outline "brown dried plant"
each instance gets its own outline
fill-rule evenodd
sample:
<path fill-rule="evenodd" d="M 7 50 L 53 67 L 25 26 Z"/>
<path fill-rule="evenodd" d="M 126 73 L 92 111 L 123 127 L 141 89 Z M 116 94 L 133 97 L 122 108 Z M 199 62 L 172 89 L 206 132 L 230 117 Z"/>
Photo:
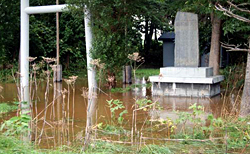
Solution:
<path fill-rule="evenodd" d="M 40 68 L 37 64 L 33 63 L 35 64 L 32 64 L 32 67 L 34 71 L 36 71 L 40 69 Z"/>
<path fill-rule="evenodd" d="M 81 96 L 82 96 L 86 99 L 98 98 L 97 97 L 97 93 L 95 92 L 90 93 L 93 95 L 89 96 L 89 89 L 85 87 L 82 88 L 82 92 Z"/>
<path fill-rule="evenodd" d="M 67 89 L 64 88 L 64 89 L 60 91 L 62 95 L 62 96 L 66 96 L 64 95 L 68 92 Z"/>
<path fill-rule="evenodd" d="M 95 69 L 96 67 L 100 69 L 103 69 L 105 66 L 105 64 L 100 62 L 102 61 L 98 58 L 99 59 L 92 59 L 90 62 L 90 64 L 94 66 Z"/>
<path fill-rule="evenodd" d="M 32 62 L 38 58 L 36 57 L 28 57 L 29 62 Z"/>
<path fill-rule="evenodd" d="M 50 76 L 51 72 L 52 71 L 47 70 L 47 71 L 42 70 L 44 71 L 42 72 L 48 76 Z"/>
<path fill-rule="evenodd" d="M 134 54 L 128 54 L 128 59 L 129 59 L 136 62 L 143 62 L 144 61 L 144 57 L 139 56 L 139 53 L 137 52 L 132 53 Z"/>
<path fill-rule="evenodd" d="M 78 77 L 79 76 L 71 76 L 68 78 L 72 80 L 72 84 L 74 84 L 76 80 Z"/>
<path fill-rule="evenodd" d="M 0 94 L 2 92 L 3 88 L 4 87 L 0 86 Z M 3 97 L 1 94 L 0 97 L 4 98 Z"/>
<path fill-rule="evenodd" d="M 43 57 L 42 55 L 43 60 L 48 64 L 54 62 L 56 62 L 56 59 L 55 58 Z"/>
<path fill-rule="evenodd" d="M 138 68 L 145 62 L 144 57 L 141 57 L 138 52 L 134 52 L 133 54 L 128 54 L 128 59 L 130 59 L 130 64 L 133 70 L 134 78 L 136 81 L 136 73 L 135 73 Z M 138 66 L 135 64 L 140 63 Z"/>
<path fill-rule="evenodd" d="M 107 80 L 109 89 L 113 88 L 114 86 L 115 88 L 116 83 L 116 79 L 114 75 L 108 75 L 108 78 L 105 80 Z"/>
<path fill-rule="evenodd" d="M 67 83 L 65 84 L 70 85 L 73 81 L 74 80 L 68 79 L 62 79 Z"/>
<path fill-rule="evenodd" d="M 49 65 L 53 71 L 56 71 L 56 65 Z"/>
<path fill-rule="evenodd" d="M 82 88 L 82 92 L 81 96 L 82 96 L 86 99 L 88 99 L 88 88 L 84 87 Z"/>
<path fill-rule="evenodd" d="M 0 86 L 0 94 L 2 92 L 3 88 L 4 87 Z"/>
<path fill-rule="evenodd" d="M 105 63 L 101 63 L 101 62 L 100 58 L 96 59 L 92 59 L 90 62 L 90 63 L 93 67 L 94 71 L 97 67 L 99 74 L 99 89 L 101 85 L 101 81 L 103 73 L 102 72 L 105 67 Z"/>

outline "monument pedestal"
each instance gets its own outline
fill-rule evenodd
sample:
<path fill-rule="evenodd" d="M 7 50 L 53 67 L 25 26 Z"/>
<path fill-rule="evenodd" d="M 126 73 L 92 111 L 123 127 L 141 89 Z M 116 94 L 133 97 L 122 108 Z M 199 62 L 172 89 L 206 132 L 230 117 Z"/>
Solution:
<path fill-rule="evenodd" d="M 155 95 L 175 96 L 188 97 L 212 97 L 219 94 L 220 92 L 220 82 L 224 80 L 224 79 L 223 75 L 213 76 L 213 68 L 209 67 L 166 67 L 164 68 L 160 68 L 160 76 L 150 76 L 149 78 L 152 83 L 152 94 Z"/>

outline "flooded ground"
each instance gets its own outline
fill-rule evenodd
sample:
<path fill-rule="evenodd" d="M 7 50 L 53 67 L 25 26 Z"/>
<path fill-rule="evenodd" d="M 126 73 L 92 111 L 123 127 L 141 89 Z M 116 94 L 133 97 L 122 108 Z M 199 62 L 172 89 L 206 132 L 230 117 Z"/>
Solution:
<path fill-rule="evenodd" d="M 32 116 L 34 120 L 32 124 L 35 125 L 32 136 L 32 140 L 37 144 L 44 148 L 48 148 L 63 145 L 69 145 L 78 140 L 81 140 L 85 129 L 86 119 L 87 98 L 83 98 L 87 91 L 82 88 L 87 86 L 87 82 L 82 80 L 78 80 L 75 85 L 75 88 L 68 86 L 65 82 L 59 83 L 50 83 L 48 91 L 48 100 L 45 99 L 46 83 L 40 83 L 36 94 L 34 87 L 33 89 L 34 94 L 32 94 L 33 100 L 33 109 Z M 128 130 L 132 128 L 132 120 L 135 101 L 141 99 L 145 98 L 153 102 L 159 102 L 158 105 L 163 109 L 152 108 L 145 111 L 143 110 L 136 111 L 136 129 L 145 129 L 144 135 L 150 135 L 151 138 L 163 137 L 169 137 L 168 130 L 164 130 L 154 132 L 152 131 L 148 132 L 145 123 L 151 121 L 151 127 L 152 125 L 152 121 L 160 119 L 167 119 L 169 118 L 173 120 L 177 119 L 176 111 L 183 111 L 192 112 L 189 108 L 192 104 L 196 103 L 199 105 L 204 106 L 204 110 L 206 114 L 203 115 L 202 120 L 206 121 L 206 115 L 211 113 L 216 117 L 220 116 L 221 108 L 221 100 L 219 95 L 210 99 L 202 98 L 189 98 L 167 97 L 158 97 L 160 96 L 151 97 L 150 89 L 142 88 L 137 88 L 131 91 L 123 93 L 110 93 L 107 89 L 103 91 L 98 91 L 96 98 L 98 103 L 96 114 L 96 125 L 102 123 L 110 123 L 111 119 L 111 113 L 106 100 L 118 99 L 124 103 L 125 108 L 128 112 L 125 116 L 124 123 L 120 125 Z M 17 93 L 18 95 L 16 84 L 10 83 L 2 84 L 3 88 L 1 102 L 10 102 L 18 100 Z M 105 139 L 112 139 L 119 140 L 121 139 L 119 134 L 115 134 L 115 137 L 105 135 Z M 104 135 L 97 136 L 96 134 L 95 139 L 101 138 L 104 139 Z M 66 93 L 61 93 L 65 88 L 68 92 Z M 10 116 L 14 116 L 17 112 L 13 112 Z M 116 113 L 117 118 L 120 111 Z M 127 139 L 128 143 L 129 139 Z"/>

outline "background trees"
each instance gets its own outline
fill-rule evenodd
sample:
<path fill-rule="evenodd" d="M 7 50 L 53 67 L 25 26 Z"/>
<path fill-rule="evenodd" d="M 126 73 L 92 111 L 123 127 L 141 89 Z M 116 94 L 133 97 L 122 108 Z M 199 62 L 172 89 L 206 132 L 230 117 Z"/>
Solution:
<path fill-rule="evenodd" d="M 60 13 L 60 51 L 61 61 L 64 66 L 64 69 L 77 68 L 82 68 L 86 69 L 86 64 L 84 32 L 84 15 L 80 14 L 67 12 L 68 13 Z M 18 61 L 19 50 L 20 40 L 20 2 L 12 0 L 10 1 L 5 0 L 1 0 L 0 5 L 0 12 L 1 16 L 0 21 L 0 51 L 1 55 L 0 60 L 0 64 L 4 69 L 7 64 L 12 64 Z M 38 14 L 36 15 L 30 15 L 30 56 L 37 57 L 45 56 L 46 57 L 56 57 L 56 14 Z M 34 0 L 30 1 L 30 6 L 49 5 L 55 5 L 55 1 L 45 0 Z M 60 3 L 65 3 L 65 0 L 60 0 Z M 71 67 L 68 67 L 70 63 Z"/>
<path fill-rule="evenodd" d="M 167 21 L 165 10 L 167 5 L 164 1 L 157 1 L 147 0 L 143 1 L 139 0 L 123 0 L 119 1 L 113 0 L 107 0 L 103 1 L 95 0 L 91 1 L 91 3 L 85 0 L 70 0 L 69 2 L 73 4 L 77 4 L 79 6 L 84 6 L 81 4 L 87 4 L 91 10 L 93 18 L 93 28 L 94 38 L 92 54 L 93 58 L 100 58 L 102 62 L 106 64 L 106 69 L 108 72 L 110 74 L 116 73 L 121 70 L 121 66 L 125 65 L 128 61 L 127 56 L 129 53 L 136 52 L 140 51 L 145 57 L 147 62 L 147 56 L 151 54 L 149 52 L 153 45 L 152 40 L 152 36 L 157 33 L 157 30 L 161 30 L 168 26 Z M 82 11 L 82 7 L 79 11 Z M 157 42 L 157 37 L 155 37 Z M 158 47 L 161 45 L 157 45 Z"/>
<path fill-rule="evenodd" d="M 248 39 L 248 43 L 233 45 L 235 44 L 224 43 L 223 46 L 230 51 L 246 51 L 247 53 L 247 62 L 245 80 L 242 98 L 241 105 L 241 109 L 240 114 L 243 116 L 248 115 L 250 112 L 250 100 L 249 102 L 250 96 L 250 25 L 249 27 L 250 19 L 250 3 L 244 3 L 246 2 L 240 0 L 235 2 L 227 1 L 228 7 L 224 7 L 220 4 L 217 4 L 216 8 L 219 10 L 224 12 L 224 14 L 235 19 L 241 21 L 239 22 L 234 20 L 233 26 L 227 30 L 229 31 L 233 31 L 240 32 L 240 31 L 247 32 L 243 36 L 243 38 Z"/>
<path fill-rule="evenodd" d="M 240 22 L 236 22 L 236 19 L 226 17 L 216 11 L 215 6 L 219 1 L 221 5 L 230 6 L 225 0 L 220 1 L 214 0 L 127 0 L 91 0 L 91 4 L 86 0 L 60 0 L 60 3 L 72 3 L 82 7 L 78 10 L 60 14 L 60 55 L 64 70 L 72 68 L 82 68 L 86 69 L 85 40 L 83 19 L 83 5 L 88 4 L 93 13 L 94 23 L 93 31 L 95 35 L 93 53 L 93 58 L 99 58 L 106 64 L 106 68 L 111 73 L 115 73 L 121 69 L 121 66 L 127 64 L 127 54 L 134 52 L 139 52 L 145 59 L 144 67 L 154 67 L 158 68 L 162 66 L 162 42 L 157 41 L 157 34 L 163 32 L 173 31 L 174 19 L 177 11 L 190 11 L 198 14 L 199 18 L 200 50 L 201 54 L 209 52 L 212 44 L 217 43 L 217 52 L 219 39 L 211 41 L 212 31 L 212 27 L 211 14 L 213 14 L 221 20 L 221 28 L 216 30 L 218 35 L 221 34 L 221 41 L 231 44 L 244 44 L 248 38 L 249 27 L 246 23 Z M 1 41 L 0 46 L 1 57 L 0 62 L 4 68 L 7 63 L 13 64 L 14 61 L 18 61 L 19 45 L 19 31 L 20 27 L 19 14 L 19 2 L 3 0 L 0 3 L 1 8 L 0 29 L 1 30 L 0 37 Z M 30 52 L 31 56 L 40 56 L 55 57 L 56 53 L 56 23 L 54 14 L 45 14 L 41 15 L 30 15 L 31 22 L 30 29 Z M 32 0 L 30 5 L 42 5 L 55 4 L 55 1 L 43 0 Z M 218 59 L 218 51 L 215 57 L 211 57 L 210 60 Z M 242 3 L 245 0 L 238 0 L 234 2 Z M 236 57 L 241 54 L 234 54 L 233 62 Z"/>
<path fill-rule="evenodd" d="M 0 61 L 1 67 L 5 68 L 7 64 L 12 64 L 17 60 L 18 56 L 19 48 L 19 44 L 20 44 L 18 40 L 20 39 L 19 33 L 20 27 L 20 10 L 19 12 L 20 2 L 18 1 L 12 0 L 6 1 L 8 0 L 1 0 L 0 3 L 0 52 L 1 56 L 0 57 Z"/>

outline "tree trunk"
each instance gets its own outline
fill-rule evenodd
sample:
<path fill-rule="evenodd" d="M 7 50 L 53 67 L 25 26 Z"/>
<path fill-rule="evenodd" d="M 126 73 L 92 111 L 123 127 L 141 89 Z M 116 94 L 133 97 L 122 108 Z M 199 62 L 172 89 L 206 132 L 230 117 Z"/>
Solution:
<path fill-rule="evenodd" d="M 155 37 L 155 40 L 158 44 L 157 32 L 157 28 L 155 27 L 154 31 L 155 35 L 154 33 Z"/>
<path fill-rule="evenodd" d="M 150 50 L 152 39 L 152 38 L 154 31 L 154 27 L 155 27 L 153 23 L 152 22 L 151 20 L 150 29 L 150 30 L 148 38 L 148 46 Z"/>
<path fill-rule="evenodd" d="M 145 28 L 146 29 L 145 40 L 144 49 L 146 56 L 148 54 L 151 46 L 152 38 L 154 30 L 154 26 L 155 27 L 153 23 L 152 24 L 152 20 L 150 23 L 150 27 L 149 25 L 149 21 L 147 20 Z M 149 32 L 148 33 L 148 29 L 149 27 Z"/>
<path fill-rule="evenodd" d="M 245 116 L 249 114 L 250 112 L 250 52 L 248 52 L 247 63 L 246 69 L 245 80 L 243 92 L 241 103 L 240 115 L 243 116 Z M 250 48 L 250 37 L 249 39 L 249 50 Z"/>
<path fill-rule="evenodd" d="M 145 21 L 145 34 L 144 45 L 144 49 L 145 53 L 147 53 L 148 41 L 147 43 L 148 39 L 147 39 L 149 34 L 148 31 L 148 25 L 149 21 L 147 18 Z"/>
<path fill-rule="evenodd" d="M 213 71 L 214 75 L 219 75 L 220 59 L 220 43 L 221 27 L 221 19 L 218 17 L 213 13 L 211 13 L 212 30 L 211 44 L 209 60 L 209 67 L 213 67 Z"/>
<path fill-rule="evenodd" d="M 70 57 L 70 53 L 68 51 L 66 59 L 66 69 L 69 69 Z"/>

